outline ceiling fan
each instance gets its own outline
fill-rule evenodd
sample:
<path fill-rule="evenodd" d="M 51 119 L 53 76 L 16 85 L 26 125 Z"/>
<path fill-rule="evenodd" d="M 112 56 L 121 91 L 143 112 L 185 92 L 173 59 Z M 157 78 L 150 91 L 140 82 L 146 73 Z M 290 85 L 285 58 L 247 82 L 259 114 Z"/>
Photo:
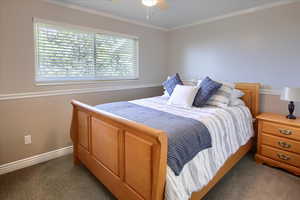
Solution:
<path fill-rule="evenodd" d="M 143 5 L 148 7 L 152 7 L 156 6 L 161 9 L 163 10 L 168 8 L 168 3 L 167 5 L 166 0 L 141 0 Z"/>
<path fill-rule="evenodd" d="M 162 10 L 164 10 L 168 8 L 168 3 L 167 5 L 166 0 L 141 0 L 143 5 L 147 7 L 147 13 L 146 17 L 149 21 L 150 20 L 153 14 L 153 10 L 152 9 L 153 7 L 157 7 Z"/>
<path fill-rule="evenodd" d="M 165 10 L 169 8 L 169 6 L 166 1 L 167 0 L 140 0 L 142 4 L 143 5 L 147 7 L 147 16 L 146 16 L 148 20 L 150 20 L 152 16 L 153 12 L 153 8 L 156 7 L 162 10 Z M 117 2 L 120 0 L 108 0 L 113 2 Z"/>
<path fill-rule="evenodd" d="M 166 1 L 167 0 L 140 0 L 142 4 L 143 5 L 150 8 L 153 7 L 157 7 L 163 10 L 168 8 L 169 6 Z M 105 0 L 108 1 L 115 3 L 119 2 L 119 0 Z"/>

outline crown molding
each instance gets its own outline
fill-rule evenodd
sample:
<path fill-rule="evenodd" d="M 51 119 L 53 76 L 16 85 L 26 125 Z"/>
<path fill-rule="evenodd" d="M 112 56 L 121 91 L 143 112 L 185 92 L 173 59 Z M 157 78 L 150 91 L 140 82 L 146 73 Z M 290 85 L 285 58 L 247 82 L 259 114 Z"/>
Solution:
<path fill-rule="evenodd" d="M 56 90 L 50 91 L 32 92 L 22 93 L 4 94 L 0 94 L 0 101 L 9 100 L 22 99 L 29 98 L 46 97 L 50 96 L 69 95 L 77 94 L 94 93 L 108 91 L 126 90 L 133 89 L 148 88 L 155 87 L 159 87 L 162 85 L 160 84 L 144 84 L 140 85 L 136 85 L 132 86 L 133 85 L 125 86 L 114 86 L 100 87 L 90 88 L 76 89 Z"/>
<path fill-rule="evenodd" d="M 104 12 L 93 10 L 95 9 L 84 8 L 80 6 L 68 4 L 69 3 L 58 2 L 50 0 L 42 0 L 48 3 L 76 10 L 89 13 L 92 14 L 98 15 L 109 18 L 124 22 L 132 24 L 149 28 L 156 29 L 162 31 L 168 31 L 169 29 L 158 26 L 153 25 L 145 23 L 135 20 L 133 20 L 122 17 Z"/>
<path fill-rule="evenodd" d="M 167 28 L 146 23 L 141 22 L 136 20 L 131 20 L 127 18 L 118 16 L 116 15 L 110 14 L 106 12 L 97 11 L 93 9 L 84 8 L 80 6 L 68 4 L 69 3 L 58 2 L 50 0 L 43 0 L 43 1 L 60 6 L 89 13 L 92 14 L 98 15 L 125 22 L 137 25 L 168 32 L 177 30 L 191 27 L 199 25 L 213 22 L 240 15 L 244 15 L 271 8 L 290 4 L 292 3 L 299 2 L 299 0 L 287 0 L 283 2 L 277 2 L 255 7 L 254 8 L 246 9 L 239 11 L 233 12 L 223 15 L 202 20 L 196 21 L 196 22 L 184 25 L 177 26 L 172 28 Z"/>
<path fill-rule="evenodd" d="M 239 11 L 233 12 L 223 15 L 202 20 L 194 22 L 194 23 L 183 25 L 168 29 L 170 30 L 168 31 L 172 31 L 186 28 L 193 27 L 199 25 L 213 22 L 236 16 L 244 15 L 267 9 L 269 9 L 275 7 L 286 5 L 294 3 L 299 2 L 299 0 L 286 0 L 288 1 L 271 3 L 270 4 L 259 6 L 252 8 Z"/>
<path fill-rule="evenodd" d="M 17 170 L 27 167 L 35 165 L 50 160 L 67 155 L 72 153 L 73 151 L 73 146 L 70 146 L 48 152 L 37 155 L 27 158 L 19 160 L 12 162 L 6 164 L 0 165 L 0 175 L 11 172 Z"/>

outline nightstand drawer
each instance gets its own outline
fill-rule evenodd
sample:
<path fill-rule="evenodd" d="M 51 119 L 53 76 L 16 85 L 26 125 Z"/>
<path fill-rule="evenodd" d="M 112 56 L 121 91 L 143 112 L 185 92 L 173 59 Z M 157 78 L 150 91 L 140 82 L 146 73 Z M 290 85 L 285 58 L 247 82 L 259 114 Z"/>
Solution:
<path fill-rule="evenodd" d="M 300 167 L 300 155 L 299 155 L 289 152 L 277 149 L 263 145 L 261 147 L 261 153 L 262 155 L 278 161 L 282 162 L 298 167 Z"/>
<path fill-rule="evenodd" d="M 262 136 L 261 140 L 262 144 L 268 145 L 274 147 L 284 150 L 300 154 L 300 142 L 299 142 L 292 140 L 284 138 L 271 135 L 263 133 L 262 132 Z"/>
<path fill-rule="evenodd" d="M 262 131 L 268 133 L 278 136 L 284 137 L 300 141 L 300 128 L 296 128 L 289 126 L 279 124 L 270 122 L 263 122 Z"/>

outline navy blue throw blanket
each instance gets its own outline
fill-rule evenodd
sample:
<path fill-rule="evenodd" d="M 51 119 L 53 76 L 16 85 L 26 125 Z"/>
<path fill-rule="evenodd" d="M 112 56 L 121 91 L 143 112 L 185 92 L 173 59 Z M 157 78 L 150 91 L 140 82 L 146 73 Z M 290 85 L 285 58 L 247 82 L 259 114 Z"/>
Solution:
<path fill-rule="evenodd" d="M 131 103 L 127 102 L 117 102 L 113 103 L 103 104 L 96 106 L 97 109 L 103 110 L 122 117 L 148 126 L 160 130 L 165 131 L 168 137 L 168 165 L 174 172 L 177 177 L 182 170 L 185 164 L 191 160 L 201 151 L 210 147 L 211 147 L 211 137 L 207 128 L 204 124 L 199 121 L 189 118 L 179 116 L 165 112 Z"/>

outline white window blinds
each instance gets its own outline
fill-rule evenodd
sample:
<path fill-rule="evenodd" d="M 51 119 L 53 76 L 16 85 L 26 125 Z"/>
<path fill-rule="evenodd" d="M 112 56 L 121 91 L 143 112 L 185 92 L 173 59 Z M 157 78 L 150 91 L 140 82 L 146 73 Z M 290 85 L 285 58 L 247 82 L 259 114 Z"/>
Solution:
<path fill-rule="evenodd" d="M 132 79 L 138 78 L 138 40 L 135 38 L 126 37 L 112 34 L 104 34 L 91 31 L 87 31 L 77 28 L 70 28 L 59 25 L 37 22 L 35 22 L 35 30 L 36 58 L 37 66 L 36 79 L 37 81 L 84 80 L 109 80 Z"/>

